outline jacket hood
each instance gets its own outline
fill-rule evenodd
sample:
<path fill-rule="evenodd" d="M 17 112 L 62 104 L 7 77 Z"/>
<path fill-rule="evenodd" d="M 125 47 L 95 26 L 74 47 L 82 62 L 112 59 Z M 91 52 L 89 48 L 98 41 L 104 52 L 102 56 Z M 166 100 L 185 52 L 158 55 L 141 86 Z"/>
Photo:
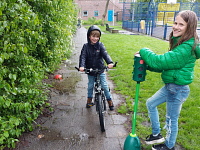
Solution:
<path fill-rule="evenodd" d="M 87 40 L 89 44 L 90 42 L 90 38 L 89 40 L 90 32 L 94 30 L 98 30 L 100 33 L 100 37 L 101 35 L 101 31 L 99 27 L 95 25 L 93 25 L 88 29 L 87 36 Z M 100 39 L 99 38 L 99 40 L 100 40 Z"/>

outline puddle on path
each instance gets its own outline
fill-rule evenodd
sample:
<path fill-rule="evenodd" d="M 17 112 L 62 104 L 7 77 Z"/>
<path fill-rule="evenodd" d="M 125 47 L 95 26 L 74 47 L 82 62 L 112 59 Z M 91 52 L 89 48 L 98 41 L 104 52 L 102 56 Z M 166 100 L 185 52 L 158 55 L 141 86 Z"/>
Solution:
<path fill-rule="evenodd" d="M 82 142 L 86 142 L 89 138 L 88 134 L 84 133 L 81 133 L 79 136 L 78 134 L 71 136 L 73 137 L 67 138 L 63 138 L 72 146 L 76 146 L 74 145 L 79 146 L 80 146 Z"/>
<path fill-rule="evenodd" d="M 79 146 L 84 142 L 88 142 L 89 139 L 89 135 L 87 133 L 83 133 L 77 134 L 77 133 L 73 135 L 73 134 L 68 137 L 64 137 L 62 134 L 62 131 L 51 130 L 47 129 L 48 130 L 42 130 L 40 131 L 40 135 L 43 135 L 41 139 L 40 140 L 50 141 L 61 140 L 65 141 L 65 143 L 67 143 L 71 146 Z"/>
<path fill-rule="evenodd" d="M 71 72 L 67 74 L 63 74 L 63 79 L 59 81 L 60 80 L 57 80 L 52 84 L 55 89 L 59 91 L 60 94 L 69 93 L 74 93 L 75 91 L 75 87 L 77 83 L 77 82 L 81 81 L 81 77 L 80 73 L 76 72 Z"/>

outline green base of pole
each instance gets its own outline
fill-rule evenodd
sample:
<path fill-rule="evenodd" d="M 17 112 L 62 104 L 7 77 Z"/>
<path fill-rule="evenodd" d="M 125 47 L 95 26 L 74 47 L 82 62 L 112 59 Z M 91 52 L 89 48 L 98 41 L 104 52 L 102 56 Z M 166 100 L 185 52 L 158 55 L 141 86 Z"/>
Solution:
<path fill-rule="evenodd" d="M 139 138 L 138 138 L 135 133 L 134 136 L 132 133 L 128 135 L 125 141 L 124 146 L 124 150 L 141 150 L 141 146 Z"/>

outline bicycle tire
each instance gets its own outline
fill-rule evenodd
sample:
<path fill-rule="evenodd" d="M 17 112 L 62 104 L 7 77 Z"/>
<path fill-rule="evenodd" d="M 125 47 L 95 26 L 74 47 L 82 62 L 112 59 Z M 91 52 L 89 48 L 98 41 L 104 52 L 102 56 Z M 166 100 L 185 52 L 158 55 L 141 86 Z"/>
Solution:
<path fill-rule="evenodd" d="M 106 98 L 103 92 L 102 96 L 103 102 L 103 107 L 104 105 L 103 110 L 106 111 Z"/>
<path fill-rule="evenodd" d="M 99 111 L 99 120 L 102 133 L 103 132 L 105 132 L 105 126 L 104 113 L 103 107 L 102 96 L 103 95 L 99 94 L 97 95 L 98 101 L 98 107 L 99 105 L 98 111 L 99 109 L 98 113 Z"/>
<path fill-rule="evenodd" d="M 98 113 L 98 107 L 99 107 L 97 98 L 97 94 L 95 94 L 95 100 L 96 110 Z"/>

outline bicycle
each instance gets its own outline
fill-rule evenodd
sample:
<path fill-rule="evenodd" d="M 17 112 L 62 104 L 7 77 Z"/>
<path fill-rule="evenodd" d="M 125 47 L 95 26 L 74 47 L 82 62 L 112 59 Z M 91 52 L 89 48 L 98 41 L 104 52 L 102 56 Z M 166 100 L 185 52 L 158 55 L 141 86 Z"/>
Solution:
<path fill-rule="evenodd" d="M 105 66 L 101 69 L 87 69 L 85 68 L 84 70 L 86 74 L 90 74 L 88 73 L 93 72 L 95 73 L 94 91 L 95 95 L 94 100 L 94 105 L 96 105 L 96 111 L 99 115 L 99 120 L 102 133 L 103 132 L 105 132 L 105 124 L 104 113 L 106 113 L 106 98 L 104 93 L 104 89 L 101 87 L 100 78 L 101 71 L 105 70 L 108 71 L 108 67 L 106 66 Z M 115 67 L 116 67 L 117 62 L 114 62 L 116 63 L 112 66 Z M 79 71 L 79 68 L 75 67 L 78 71 Z"/>

